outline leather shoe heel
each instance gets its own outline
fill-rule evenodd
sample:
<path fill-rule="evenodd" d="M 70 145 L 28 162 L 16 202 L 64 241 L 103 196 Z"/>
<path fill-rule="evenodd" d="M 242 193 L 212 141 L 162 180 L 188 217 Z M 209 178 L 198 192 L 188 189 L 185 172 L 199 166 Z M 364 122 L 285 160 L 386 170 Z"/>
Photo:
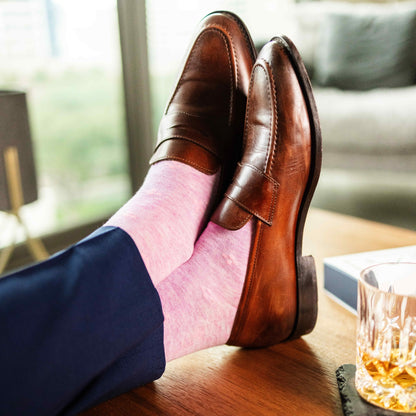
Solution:
<path fill-rule="evenodd" d="M 296 324 L 290 337 L 290 339 L 295 339 L 312 331 L 315 325 L 317 316 L 317 289 L 316 270 L 314 258 L 311 256 L 304 256 L 296 259 L 296 265 L 298 301 Z"/>

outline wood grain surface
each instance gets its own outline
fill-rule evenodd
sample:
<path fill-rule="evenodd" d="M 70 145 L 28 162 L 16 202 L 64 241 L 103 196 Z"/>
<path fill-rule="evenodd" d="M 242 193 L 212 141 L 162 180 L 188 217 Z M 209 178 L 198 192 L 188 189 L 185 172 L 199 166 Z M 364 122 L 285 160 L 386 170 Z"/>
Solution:
<path fill-rule="evenodd" d="M 323 259 L 330 256 L 416 244 L 416 232 L 311 208 L 305 228 L 303 253 L 314 255 L 317 265 L 319 288 L 319 308 L 317 325 L 314 331 L 301 339 L 263 349 L 247 350 L 234 347 L 222 346 L 201 351 L 168 363 L 165 374 L 159 380 L 115 398 L 83 413 L 83 416 L 190 415 L 317 415 L 342 415 L 338 390 L 336 385 L 335 370 L 342 364 L 355 362 L 355 316 L 327 297 L 322 291 L 323 271 Z"/>

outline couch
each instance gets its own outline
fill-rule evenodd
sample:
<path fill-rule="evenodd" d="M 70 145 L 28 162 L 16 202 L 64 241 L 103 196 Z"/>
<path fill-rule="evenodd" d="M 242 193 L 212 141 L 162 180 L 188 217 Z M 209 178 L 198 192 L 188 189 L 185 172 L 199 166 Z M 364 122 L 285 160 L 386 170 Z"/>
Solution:
<path fill-rule="evenodd" d="M 324 208 L 416 229 L 416 2 L 412 1 L 398 3 L 380 4 L 324 2 L 315 2 L 296 3 L 294 15 L 296 30 L 291 35 L 303 58 L 311 78 L 320 118 L 323 138 L 323 169 L 313 205 Z"/>

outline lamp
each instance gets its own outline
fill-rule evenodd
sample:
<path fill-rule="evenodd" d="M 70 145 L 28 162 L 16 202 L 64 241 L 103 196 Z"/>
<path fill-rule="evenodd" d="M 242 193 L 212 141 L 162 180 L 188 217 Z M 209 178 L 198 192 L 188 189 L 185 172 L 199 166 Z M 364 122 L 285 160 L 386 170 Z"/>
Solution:
<path fill-rule="evenodd" d="M 40 239 L 31 237 L 27 227 L 20 214 L 20 208 L 24 205 L 34 201 L 38 198 L 36 174 L 27 109 L 26 93 L 16 91 L 0 91 L 0 210 L 6 212 L 14 225 L 14 233 L 12 243 L 7 247 L 3 249 L 0 255 L 0 274 L 4 270 L 15 247 L 18 228 L 22 228 L 25 236 L 25 242 L 35 260 L 42 260 L 49 256 Z"/>

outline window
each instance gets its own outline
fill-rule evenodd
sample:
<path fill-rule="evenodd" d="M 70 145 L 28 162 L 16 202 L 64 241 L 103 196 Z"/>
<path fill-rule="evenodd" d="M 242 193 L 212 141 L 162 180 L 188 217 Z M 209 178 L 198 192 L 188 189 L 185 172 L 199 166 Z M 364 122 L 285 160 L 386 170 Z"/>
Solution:
<path fill-rule="evenodd" d="M 130 184 L 128 173 L 126 137 L 124 125 L 124 109 L 116 0 L 2 0 L 0 4 L 0 89 L 26 90 L 39 186 L 39 200 L 24 207 L 23 212 L 32 234 L 39 235 L 106 217 L 116 210 L 129 196 Z M 8 244 L 2 235 L 1 245 Z"/>
<path fill-rule="evenodd" d="M 160 118 L 173 87 L 184 55 L 198 21 L 206 14 L 216 9 L 229 10 L 241 16 L 257 41 L 267 41 L 273 34 L 287 30 L 281 9 L 287 9 L 293 0 L 283 0 L 277 4 L 274 0 L 228 0 L 205 2 L 201 0 L 88 0 L 0 0 L 0 88 L 27 91 L 32 134 L 34 144 L 40 196 L 38 201 L 23 208 L 23 216 L 27 218 L 32 234 L 39 235 L 98 221 L 110 215 L 129 197 L 132 188 L 137 188 L 147 169 L 148 156 L 152 150 Z M 126 110 L 124 104 L 117 7 L 120 14 L 120 30 L 122 35 Z M 0 246 L 7 245 L 2 231 Z M 126 141 L 125 115 L 129 133 Z M 144 39 L 147 31 L 147 47 Z M 144 27 L 145 10 L 147 23 Z"/>
<path fill-rule="evenodd" d="M 190 41 L 199 21 L 207 14 L 216 10 L 228 10 L 235 13 L 242 18 L 252 35 L 255 43 L 265 43 L 275 34 L 288 32 L 288 26 L 292 31 L 290 19 L 287 19 L 287 15 L 293 2 L 289 0 L 259 0 L 255 1 L 245 0 L 213 0 L 208 2 L 203 0 L 146 0 L 146 7 L 149 66 L 152 100 L 153 130 L 157 131 L 158 124 L 169 97 L 173 89 L 180 66 Z"/>

